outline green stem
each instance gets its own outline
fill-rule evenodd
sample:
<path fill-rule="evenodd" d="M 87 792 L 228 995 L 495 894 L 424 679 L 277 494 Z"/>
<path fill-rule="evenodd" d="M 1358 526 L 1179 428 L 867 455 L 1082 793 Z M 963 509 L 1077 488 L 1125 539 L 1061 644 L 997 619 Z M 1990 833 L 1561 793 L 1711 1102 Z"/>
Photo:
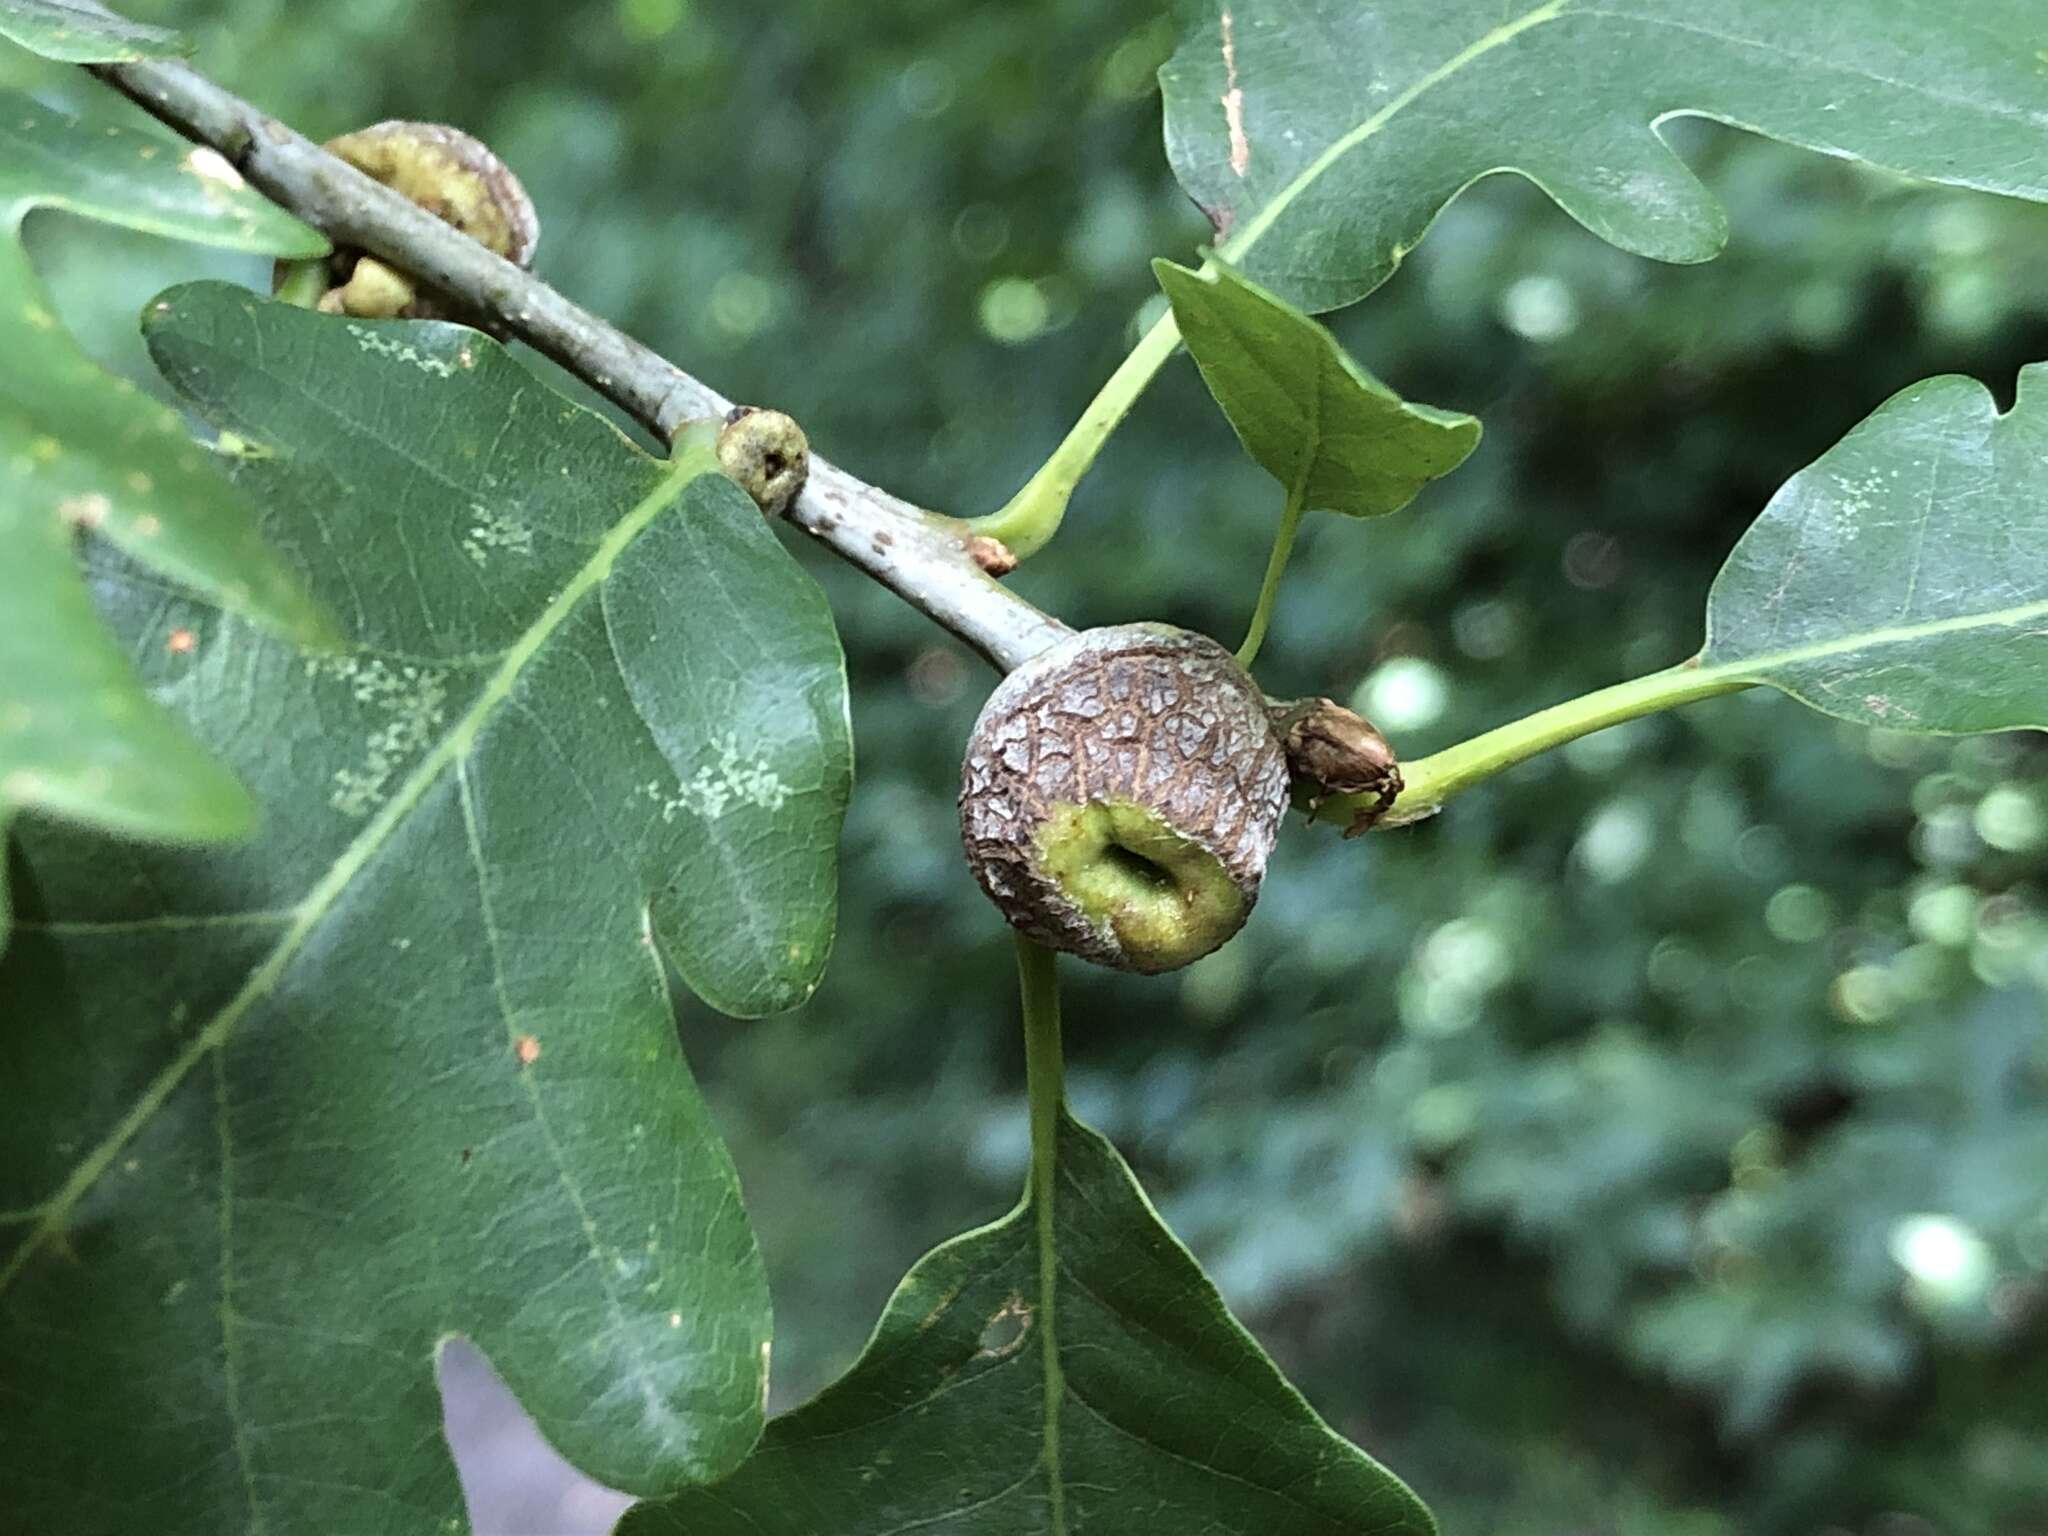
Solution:
<path fill-rule="evenodd" d="M 1043 1383 L 1043 1466 L 1047 1479 L 1052 1530 L 1064 1531 L 1064 1483 L 1060 1457 L 1059 1414 L 1064 1387 L 1055 1322 L 1056 1256 L 1054 1209 L 1058 1131 L 1064 1108 L 1060 1013 L 1055 954 L 1019 935 L 1017 941 L 1025 1038 L 1031 1153 L 1027 1198 L 1035 1217 L 1039 1285 L 1035 1323 L 1040 1335 Z"/>
<path fill-rule="evenodd" d="M 1060 1009 L 1054 953 L 1018 935 L 1017 942 L 1025 1036 L 1031 1147 L 1031 1176 L 1027 1197 L 1040 1208 L 1041 1221 L 1049 1221 L 1058 1124 L 1064 1105 Z"/>
<path fill-rule="evenodd" d="M 286 265 L 275 288 L 274 298 L 302 308 L 314 308 L 328 287 L 329 269 L 326 257 L 292 262 Z"/>
<path fill-rule="evenodd" d="M 1251 668 L 1266 636 L 1281 579 L 1292 553 L 1304 509 L 1304 486 L 1298 482 L 1289 491 L 1248 632 L 1237 653 L 1238 663 L 1247 670 Z"/>
<path fill-rule="evenodd" d="M 1384 819 L 1386 825 L 1397 825 L 1433 814 L 1453 795 L 1531 757 L 1582 736 L 1641 716 L 1753 686 L 1753 679 L 1729 667 L 1703 667 L 1691 662 L 1573 699 L 1402 766 L 1404 789 Z M 1323 803 L 1315 818 L 1347 823 L 1355 812 L 1371 807 L 1372 795 L 1342 796 Z"/>
<path fill-rule="evenodd" d="M 991 515 L 967 520 L 967 532 L 999 539 L 1021 561 L 1042 549 L 1057 532 L 1074 489 L 1140 395 L 1178 347 L 1181 336 L 1170 308 L 1144 335 L 1111 376 L 1060 445 L 1009 503 Z"/>

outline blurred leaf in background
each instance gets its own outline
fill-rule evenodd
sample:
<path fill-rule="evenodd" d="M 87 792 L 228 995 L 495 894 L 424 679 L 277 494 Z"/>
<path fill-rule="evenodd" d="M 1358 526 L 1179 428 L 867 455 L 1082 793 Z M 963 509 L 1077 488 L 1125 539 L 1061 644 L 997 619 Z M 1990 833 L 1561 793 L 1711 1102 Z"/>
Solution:
<path fill-rule="evenodd" d="M 1247 933 L 1176 980 L 1075 975 L 1066 1005 L 1075 1109 L 1113 1137 L 1232 1302 L 1326 1417 L 1403 1472 L 1448 1529 L 1639 1536 L 2025 1536 L 2048 1529 L 2048 1028 L 2048 754 L 2036 736 L 1912 740 L 1833 723 L 1759 692 L 1603 733 L 1491 782 L 1427 825 L 1341 844 L 1324 830 L 1288 832 Z M 1192 259 L 1209 226 L 1169 179 L 1152 74 L 1174 43 L 1164 6 L 805 0 L 772 13 L 732 0 L 288 7 L 279 0 L 157 0 L 132 14 L 193 32 L 203 67 L 316 137 L 393 115 L 439 117 L 484 136 L 518 170 L 543 209 L 542 274 L 734 395 L 793 410 L 824 452 L 922 502 L 961 513 L 993 509 L 1034 469 L 1158 304 L 1148 258 Z M 1485 421 L 1474 459 L 1403 514 L 1363 527 L 1313 521 L 1261 663 L 1273 692 L 1347 696 L 1413 757 L 1538 706 L 1686 656 L 1713 573 L 1775 490 L 1899 388 L 1942 371 L 1976 375 L 2009 405 L 2018 366 L 2048 357 L 2048 211 L 1908 183 L 1699 122 L 1666 129 L 1731 215 L 1730 251 L 1704 268 L 1663 268 L 1603 247 L 1528 186 L 1491 180 L 1454 204 L 1392 283 L 1334 327 L 1394 390 Z M 792 1404 L 850 1363 L 900 1272 L 929 1245 L 1009 1204 L 1026 1154 L 1006 936 L 960 863 L 952 818 L 959 749 L 991 675 L 891 596 L 806 549 L 845 630 L 862 775 L 847 826 L 840 942 L 822 991 L 803 1012 L 740 1026 L 691 1010 L 683 1034 L 732 1142 L 776 1291 L 778 1405 Z M 1076 624 L 1153 617 L 1231 637 L 1271 532 L 1272 492 L 1178 361 L 1085 482 L 1059 543 L 1010 580 Z M 40 254 L 62 309 L 130 315 L 193 258 L 138 242 L 94 297 L 56 236 Z M 23 83 L 68 103 L 85 87 L 53 68 Z"/>

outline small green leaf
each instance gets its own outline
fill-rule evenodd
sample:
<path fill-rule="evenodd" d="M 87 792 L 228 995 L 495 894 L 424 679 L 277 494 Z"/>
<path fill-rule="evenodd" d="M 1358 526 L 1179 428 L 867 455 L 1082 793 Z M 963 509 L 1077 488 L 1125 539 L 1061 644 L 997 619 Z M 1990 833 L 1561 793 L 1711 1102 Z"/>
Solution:
<path fill-rule="evenodd" d="M 1783 489 L 1737 546 L 1710 592 L 1702 668 L 1767 683 L 1839 719 L 1903 730 L 1968 733 L 2048 726 L 2048 364 L 2023 371 L 2015 408 L 2001 417 L 1989 392 L 1973 379 L 1944 376 L 1905 389 Z"/>
<path fill-rule="evenodd" d="M 1216 261 L 1199 273 L 1160 259 L 1153 268 L 1173 307 L 1178 327 L 1206 383 L 1249 453 L 1309 510 L 1326 510 L 1356 517 L 1384 516 L 1409 504 L 1427 482 L 1455 470 L 1476 447 L 1482 429 L 1473 417 L 1406 402 L 1352 359 L 1327 329 L 1285 301 Z"/>
<path fill-rule="evenodd" d="M 0 811 L 23 806 L 137 835 L 185 840 L 227 837 L 247 830 L 254 810 L 244 790 L 154 704 L 96 617 L 74 565 L 73 529 L 89 529 L 155 570 L 307 642 L 327 641 L 332 631 L 296 574 L 259 539 L 254 514 L 171 411 L 95 367 L 55 320 L 17 236 L 34 208 L 54 208 L 136 229 L 241 250 L 305 256 L 325 248 L 324 239 L 247 188 L 224 160 L 147 134 L 83 124 L 15 94 L 0 92 L 0 352 L 9 362 L 0 375 Z"/>
<path fill-rule="evenodd" d="M 1530 178 L 1592 232 L 1626 250 L 1670 261 L 1702 261 L 1726 242 L 1725 212 L 1655 130 L 1665 118 L 1689 113 L 1939 182 L 2048 201 L 2048 72 L 2040 68 L 2040 0 L 1371 0 L 1222 0 L 1161 70 L 1169 156 L 1180 181 L 1216 227 L 1221 255 L 1291 300 L 1317 312 L 1355 302 L 1387 279 L 1449 201 L 1481 177 L 1507 168 Z"/>
<path fill-rule="evenodd" d="M 15 824 L 16 930 L 0 964 L 9 1111 L 0 1117 L 0 1427 L 16 1524 L 73 1532 L 128 1527 L 137 1508 L 163 1536 L 264 1528 L 407 1536 L 462 1521 L 462 1494 L 443 1440 L 432 1355 L 450 1333 L 475 1341 L 563 1455 L 606 1483 L 649 1495 L 733 1471 L 760 1434 L 769 1296 L 733 1168 L 681 1054 L 664 956 L 721 1007 L 785 1007 L 811 990 L 829 944 L 835 844 L 850 771 L 843 664 L 818 592 L 703 444 L 661 461 L 540 383 L 490 338 L 451 324 L 347 321 L 207 283 L 172 290 L 148 310 L 145 333 L 163 374 L 232 445 L 223 458 L 352 639 L 340 652 L 312 656 L 97 549 L 94 596 L 149 686 L 256 791 L 268 814 L 247 845 L 200 853 L 112 842 L 39 818 Z"/>
<path fill-rule="evenodd" d="M 1427 1536 L 1436 1526 L 1399 1479 L 1328 1429 L 1231 1316 L 1192 1258 L 1164 1227 L 1114 1149 L 1094 1131 L 1061 1117 L 1051 1255 L 1041 1254 L 1029 1201 L 1001 1221 L 940 1246 L 909 1271 L 855 1368 L 808 1405 L 772 1422 L 755 1454 L 727 1481 L 630 1510 L 618 1536 L 884 1536 L 913 1530 L 939 1536 L 1041 1536 L 1100 1531 L 1122 1536 L 1298 1536 Z M 1040 1274 L 1055 1275 L 1050 1325 Z"/>
<path fill-rule="evenodd" d="M 114 63 L 180 55 L 192 51 L 189 42 L 173 31 L 128 21 L 95 4 L 72 3 L 68 0 L 0 0 L 0 34 L 41 56 L 67 63 Z"/>

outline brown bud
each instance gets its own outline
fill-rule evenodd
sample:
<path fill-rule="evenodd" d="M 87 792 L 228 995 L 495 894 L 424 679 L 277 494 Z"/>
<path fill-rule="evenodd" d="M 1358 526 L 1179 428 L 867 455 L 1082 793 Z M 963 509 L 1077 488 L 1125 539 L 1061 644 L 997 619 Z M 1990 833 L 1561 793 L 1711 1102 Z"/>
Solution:
<path fill-rule="evenodd" d="M 1017 555 L 1002 541 L 986 534 L 974 534 L 965 539 L 965 548 L 970 558 L 984 573 L 997 578 L 1007 575 L 1016 568 L 1019 562 Z"/>
<path fill-rule="evenodd" d="M 1039 942 L 1120 969 L 1154 973 L 1182 967 L 1221 945 L 1241 927 L 1252 907 L 1287 803 L 1287 768 L 1259 690 L 1227 650 L 1205 637 L 1163 625 L 1136 624 L 1085 631 L 1039 655 L 1006 677 L 986 703 L 967 745 L 960 802 L 963 843 L 976 878 L 1014 927 Z"/>
<path fill-rule="evenodd" d="M 1292 776 L 1311 787 L 1310 814 L 1329 796 L 1372 794 L 1376 802 L 1360 811 L 1346 830 L 1347 838 L 1366 831 L 1393 804 L 1403 786 L 1396 753 L 1382 733 L 1368 720 L 1332 700 L 1319 697 L 1271 707 L 1273 726 L 1280 737 Z"/>
<path fill-rule="evenodd" d="M 799 424 L 783 412 L 744 406 L 733 409 L 717 438 L 716 453 L 721 470 L 744 489 L 770 518 L 784 514 L 802 489 L 808 475 L 809 455 L 807 438 Z"/>

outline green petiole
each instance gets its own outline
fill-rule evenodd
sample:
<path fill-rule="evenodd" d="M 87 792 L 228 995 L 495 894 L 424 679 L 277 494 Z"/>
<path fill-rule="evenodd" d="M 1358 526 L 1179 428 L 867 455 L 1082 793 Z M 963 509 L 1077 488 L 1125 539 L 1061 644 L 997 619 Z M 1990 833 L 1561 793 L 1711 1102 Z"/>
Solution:
<path fill-rule="evenodd" d="M 1045 548 L 1059 528 L 1074 489 L 1146 387 L 1181 343 L 1177 324 L 1170 308 L 1145 334 L 1112 375 L 1055 451 L 1006 505 L 992 514 L 967 520 L 966 532 L 999 539 L 1020 561 Z"/>
<path fill-rule="evenodd" d="M 1402 764 L 1403 790 L 1379 824 L 1393 827 L 1432 815 L 1455 794 L 1536 755 L 1577 738 L 1641 716 L 1754 686 L 1753 678 L 1732 667 L 1703 667 L 1692 661 L 1561 703 L 1433 754 Z M 1334 797 L 1321 803 L 1312 819 L 1348 823 L 1359 810 L 1369 808 L 1375 797 L 1368 794 Z"/>
<path fill-rule="evenodd" d="M 1297 482 L 1289 491 L 1252 618 L 1245 638 L 1236 654 L 1239 664 L 1247 670 L 1251 668 L 1264 641 L 1277 600 L 1279 585 L 1292 553 L 1304 509 L 1303 486 Z M 1303 468 L 1304 478 L 1310 461 L 1305 458 Z"/>

